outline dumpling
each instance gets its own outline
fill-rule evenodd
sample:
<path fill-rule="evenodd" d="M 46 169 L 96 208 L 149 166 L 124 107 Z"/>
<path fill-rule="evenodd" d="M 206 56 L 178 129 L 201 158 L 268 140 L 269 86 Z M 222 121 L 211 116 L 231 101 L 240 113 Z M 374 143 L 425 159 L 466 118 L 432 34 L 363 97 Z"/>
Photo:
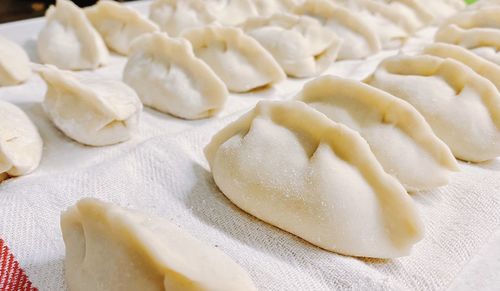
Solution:
<path fill-rule="evenodd" d="M 175 291 L 214 290 L 227 291 L 240 290 L 244 291 L 257 290 L 248 274 L 227 255 L 215 248 L 207 246 L 167 220 L 157 217 L 149 216 L 95 199 L 85 197 L 61 215 L 61 228 L 66 250 L 64 265 L 66 283 L 71 291 L 105 291 L 162 290 Z"/>
<path fill-rule="evenodd" d="M 59 68 L 71 70 L 94 69 L 108 62 L 109 54 L 103 40 L 86 17 L 84 12 L 72 2 L 67 0 L 57 0 L 56 5 L 49 8 L 46 13 L 46 24 L 40 32 L 37 41 L 38 53 L 40 58 L 43 63 L 55 65 Z"/>
<path fill-rule="evenodd" d="M 0 37 L 0 86 L 8 86 L 15 85 L 21 83 L 25 81 L 29 78 L 31 74 L 30 61 L 25 51 L 20 46 L 13 42 L 1 36 Z"/>
<path fill-rule="evenodd" d="M 286 76 L 284 72 L 271 54 L 254 39 L 244 33 L 241 29 L 237 28 L 216 26 L 210 26 L 202 28 L 189 30 L 181 35 L 191 42 L 195 55 L 205 61 L 222 80 L 230 91 L 239 92 L 245 92 L 257 88 L 274 84 L 284 80 Z"/>
<path fill-rule="evenodd" d="M 478 55 L 499 65 L 500 65 L 500 7 L 493 7 L 491 8 L 478 10 L 466 11 L 457 14 L 445 21 L 436 33 L 435 38 L 436 42 L 442 42 L 459 45 L 468 49 Z"/>
<path fill-rule="evenodd" d="M 331 121 L 323 114 L 301 102 L 293 101 L 278 102 L 262 101 L 251 111 L 216 134 L 205 151 L 215 182 L 221 191 L 241 209 L 264 221 L 298 236 L 311 243 L 324 249 L 347 255 L 380 258 L 391 258 L 407 255 L 415 243 L 421 239 L 423 231 L 422 225 L 413 202 L 401 184 L 393 177 L 385 172 L 371 151 L 365 140 L 357 133 L 343 125 Z"/>
<path fill-rule="evenodd" d="M 476 73 L 464 64 L 451 59 L 446 59 L 425 55 L 419 56 L 398 56 L 389 58 L 383 61 L 374 73 L 365 81 L 370 85 L 380 88 L 412 104 L 425 118 L 432 128 L 435 134 L 447 144 L 457 158 L 467 161 L 476 162 L 485 161 L 500 156 L 500 94 L 491 82 Z"/>
<path fill-rule="evenodd" d="M 38 166 L 42 155 L 43 143 L 36 127 L 25 113 L 16 106 L 10 103 L 0 100 L 0 127 L 0 181 L 12 176 L 19 176 L 28 174 L 36 169 Z"/>
<path fill-rule="evenodd" d="M 142 104 L 134 91 L 123 83 L 118 81 L 101 79 L 96 77 L 92 78 L 77 76 L 66 71 L 62 71 L 50 66 L 39 68 L 40 75 L 47 85 L 47 91 L 43 103 L 43 107 L 49 118 L 59 129 L 69 137 L 85 145 L 100 146 L 118 143 L 130 139 L 138 124 L 140 114 L 142 110 Z"/>
<path fill-rule="evenodd" d="M 258 16 L 259 14 L 257 7 L 254 2 L 254 0 L 204 0 L 206 4 L 206 9 L 216 18 L 217 22 L 223 25 L 230 26 L 235 26 L 241 24 L 246 21 L 249 17 Z M 271 1 L 276 1 L 274 0 L 268 0 Z"/>
<path fill-rule="evenodd" d="M 475 71 L 475 72 L 491 81 L 496 87 L 500 92 L 500 66 L 493 63 L 482 58 L 462 47 L 455 45 L 448 44 L 444 43 L 436 43 L 428 46 L 424 48 L 423 53 L 443 58 L 450 58 L 460 62 L 466 65 Z"/>
<path fill-rule="evenodd" d="M 394 10 L 406 17 L 412 28 L 412 30 L 416 30 L 425 26 L 432 22 L 434 18 L 434 16 L 428 9 L 424 3 L 424 1 L 418 0 L 376 0 L 388 5 L 390 9 Z M 431 0 L 434 1 L 440 1 L 438 0 Z"/>
<path fill-rule="evenodd" d="M 249 18 L 258 16 L 265 17 L 270 16 L 276 13 L 281 13 L 289 11 L 302 0 L 205 0 L 207 7 L 216 18 L 218 22 L 224 25 L 233 26 L 244 23 Z"/>
<path fill-rule="evenodd" d="M 349 9 L 360 17 L 371 27 L 375 30 L 380 40 L 381 44 L 384 49 L 392 49 L 400 47 L 406 40 L 416 29 L 405 15 L 398 11 L 393 9 L 386 4 L 373 0 L 337 0 L 333 2 L 342 5 Z"/>
<path fill-rule="evenodd" d="M 95 5 L 85 9 L 86 16 L 101 35 L 109 48 L 122 55 L 127 55 L 131 43 L 134 39 L 142 34 L 157 31 L 158 29 L 157 25 L 146 18 L 134 10 L 128 7 L 113 1 L 101 0 Z"/>
<path fill-rule="evenodd" d="M 179 36 L 181 32 L 187 29 L 202 27 L 215 21 L 215 17 L 208 9 L 205 0 L 184 0 L 180 1 L 176 0 L 156 0 L 150 5 L 149 18 L 158 24 L 161 30 L 166 32 L 171 36 Z"/>
<path fill-rule="evenodd" d="M 257 12 L 259 16 L 265 16 L 263 17 L 274 15 L 272 14 L 279 13 L 289 12 L 297 5 L 299 4 L 304 0 L 252 0 L 256 8 Z"/>
<path fill-rule="evenodd" d="M 458 169 L 457 163 L 450 150 L 434 133 L 423 117 L 408 103 L 382 91 L 357 81 L 328 76 L 323 76 L 307 83 L 297 97 L 298 100 L 306 103 L 324 114 L 333 121 L 341 123 L 358 132 L 366 140 L 374 154 L 386 172 L 396 177 L 405 187 L 409 191 L 427 190 L 448 184 L 450 172 Z"/>
<path fill-rule="evenodd" d="M 135 90 L 145 105 L 176 116 L 188 119 L 195 119 L 209 117 L 217 113 L 224 107 L 228 94 L 226 86 L 208 66 L 194 55 L 190 43 L 184 39 L 176 38 L 170 38 L 164 33 L 153 33 L 142 36 L 136 40 L 132 46 L 131 53 L 123 74 L 124 81 Z"/>
<path fill-rule="evenodd" d="M 288 75 L 295 77 L 310 77 L 318 75 L 329 67 L 335 60 L 342 42 L 332 31 L 324 27 L 315 19 L 305 16 L 300 16 L 282 13 L 267 17 L 251 18 L 242 26 L 246 33 L 258 41 L 263 47 L 269 51 Z"/>
<path fill-rule="evenodd" d="M 451 16 L 455 14 L 459 11 L 465 8 L 465 1 L 461 0 L 420 0 L 430 13 L 434 16 L 435 22 L 439 22 L 446 18 Z"/>
<path fill-rule="evenodd" d="M 313 17 L 321 22 L 325 27 L 334 31 L 336 35 L 342 39 L 342 43 L 338 55 L 339 60 L 364 58 L 380 51 L 381 47 L 379 39 L 374 29 L 359 15 L 343 7 L 332 4 L 332 2 L 325 0 L 306 0 L 303 4 L 294 8 L 293 12 L 300 15 L 305 15 Z"/>

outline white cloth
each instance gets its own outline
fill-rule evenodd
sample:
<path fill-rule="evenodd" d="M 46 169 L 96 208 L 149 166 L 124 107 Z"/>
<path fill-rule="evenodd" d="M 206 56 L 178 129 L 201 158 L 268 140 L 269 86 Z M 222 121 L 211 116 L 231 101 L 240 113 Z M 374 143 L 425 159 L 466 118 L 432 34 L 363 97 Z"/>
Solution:
<path fill-rule="evenodd" d="M 207 244 L 220 248 L 245 268 L 250 274 L 260 290 L 334 290 L 338 289 L 367 290 L 440 290 L 449 287 L 464 290 L 479 283 L 482 290 L 498 288 L 498 275 L 500 271 L 500 234 L 487 246 L 490 237 L 500 225 L 500 160 L 479 164 L 460 163 L 462 172 L 454 175 L 450 185 L 433 191 L 412 195 L 426 226 L 426 237 L 417 244 L 409 257 L 392 260 L 375 260 L 346 257 L 322 250 L 294 236 L 262 222 L 238 209 L 215 186 L 202 151 L 214 133 L 248 109 L 260 99 L 288 99 L 300 89 L 305 80 L 289 80 L 273 89 L 245 95 L 231 95 L 226 109 L 219 118 L 197 121 L 185 121 L 145 108 L 138 134 L 130 141 L 119 145 L 104 147 L 85 147 L 67 138 L 48 121 L 39 103 L 43 98 L 45 86 L 38 76 L 33 76 L 29 82 L 21 86 L 0 88 L 0 99 L 8 100 L 20 105 L 36 123 L 44 140 L 44 152 L 40 168 L 30 175 L 10 180 L 0 185 L 0 235 L 8 244 L 36 287 L 42 290 L 64 290 L 63 268 L 64 248 L 59 226 L 59 213 L 81 198 L 91 196 L 167 218 Z M 15 23 L 0 25 L 0 34 L 22 44 L 28 51 L 32 60 L 36 61 L 35 43 L 37 34 L 43 23 L 42 18 Z M 366 61 L 348 61 L 335 64 L 328 73 L 359 79 L 372 72 L 380 59 L 396 52 L 384 52 Z M 98 70 L 95 74 L 120 79 L 125 58 L 113 57 L 111 65 Z M 411 50 L 431 40 L 434 29 L 428 29 L 419 33 L 420 37 L 410 40 L 405 50 Z M 147 11 L 147 2 L 131 4 L 138 10 Z"/>

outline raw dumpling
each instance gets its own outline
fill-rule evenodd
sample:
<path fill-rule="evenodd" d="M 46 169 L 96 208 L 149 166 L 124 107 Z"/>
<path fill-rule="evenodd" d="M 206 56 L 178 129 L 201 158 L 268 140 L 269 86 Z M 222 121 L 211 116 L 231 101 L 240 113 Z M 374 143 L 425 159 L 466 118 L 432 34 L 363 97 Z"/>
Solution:
<path fill-rule="evenodd" d="M 500 65 L 500 7 L 494 7 L 480 10 L 465 11 L 458 13 L 444 22 L 435 35 L 435 41 L 459 45 L 468 49 L 478 55 L 499 65 Z"/>
<path fill-rule="evenodd" d="M 242 26 L 246 33 L 255 39 L 266 49 L 271 53 L 283 69 L 289 76 L 298 77 L 310 77 L 318 75 L 329 67 L 336 59 L 341 43 L 335 33 L 324 27 L 315 19 L 305 16 L 300 16 L 282 13 L 269 17 L 251 18 Z"/>
<path fill-rule="evenodd" d="M 259 14 L 257 7 L 254 2 L 254 0 L 204 0 L 207 8 L 220 24 L 230 26 L 235 26 L 241 24 L 246 21 L 249 17 L 258 16 Z M 268 0 L 273 1 L 275 0 Z"/>
<path fill-rule="evenodd" d="M 428 9 L 425 5 L 424 1 L 418 0 L 376 0 L 386 4 L 390 7 L 388 8 L 398 11 L 398 13 L 404 15 L 410 23 L 410 27 L 412 27 L 412 30 L 416 30 L 425 26 L 433 21 L 434 17 L 432 13 Z M 431 0 L 434 1 L 440 1 L 438 0 Z"/>
<path fill-rule="evenodd" d="M 67 0 L 57 0 L 56 5 L 49 8 L 46 13 L 46 24 L 39 34 L 37 44 L 39 56 L 43 63 L 54 65 L 62 69 L 76 70 L 85 69 L 94 69 L 108 62 L 109 54 L 103 40 L 86 17 L 84 12 L 72 2 Z"/>
<path fill-rule="evenodd" d="M 278 13 L 286 12 L 290 10 L 296 5 L 299 0 L 205 0 L 207 7 L 216 18 L 218 22 L 224 25 L 233 26 L 244 23 L 249 18 L 259 16 L 266 17 Z"/>
<path fill-rule="evenodd" d="M 80 201 L 61 215 L 61 228 L 66 250 L 64 266 L 66 282 L 71 291 L 133 291 L 138 290 L 193 291 L 212 290 L 229 291 L 238 290 L 247 291 L 256 289 L 249 275 L 227 255 L 215 248 L 207 246 L 165 219 L 149 216 L 94 199 L 87 198 Z"/>
<path fill-rule="evenodd" d="M 399 56 L 388 58 L 382 62 L 372 76 L 367 79 L 367 83 L 386 91 L 412 104 L 425 118 L 432 128 L 435 134 L 447 144 L 457 158 L 468 161 L 479 162 L 495 158 L 500 155 L 500 94 L 491 82 L 476 73 L 464 64 L 451 59 L 446 59 L 425 55 L 419 56 Z"/>
<path fill-rule="evenodd" d="M 409 191 L 427 190 L 448 184 L 450 172 L 458 169 L 457 163 L 450 150 L 434 133 L 423 117 L 408 103 L 382 91 L 357 81 L 328 76 L 323 76 L 307 83 L 297 97 L 298 100 L 306 103 L 324 114 L 332 120 L 346 125 L 350 128 L 357 131 L 369 144 L 372 151 L 386 172 L 396 177 L 405 187 Z"/>
<path fill-rule="evenodd" d="M 97 146 L 109 145 L 129 140 L 138 125 L 142 104 L 134 91 L 123 83 L 115 80 L 105 80 L 98 78 L 84 78 L 65 71 L 61 71 L 50 65 L 39 69 L 41 76 L 47 84 L 47 90 L 43 106 L 50 120 L 63 132 L 69 137 L 83 144 Z"/>
<path fill-rule="evenodd" d="M 141 34 L 157 31 L 158 29 L 157 25 L 130 8 L 113 1 L 101 0 L 95 5 L 85 9 L 86 15 L 93 25 L 102 36 L 107 46 L 114 51 L 123 55 L 127 55 L 132 41 Z"/>
<path fill-rule="evenodd" d="M 12 176 L 18 176 L 25 175 L 33 171 L 38 167 L 42 153 L 43 143 L 37 129 L 26 114 L 16 106 L 10 103 L 0 100 L 0 135 L 0 181 Z"/>
<path fill-rule="evenodd" d="M 188 119 L 195 119 L 209 117 L 220 111 L 224 106 L 228 94 L 226 86 L 208 66 L 194 55 L 190 43 L 182 38 L 173 39 L 162 33 L 153 33 L 139 37 L 132 46 L 131 54 L 124 70 L 123 80 L 135 90 L 145 105 L 150 106 L 158 110 L 180 117 Z"/>
<path fill-rule="evenodd" d="M 376 53 L 380 50 L 381 46 L 378 37 L 373 28 L 369 26 L 361 16 L 341 6 L 337 6 L 326 0 L 306 0 L 303 4 L 294 8 L 293 12 L 300 15 L 305 15 L 313 17 L 321 22 L 325 27 L 334 31 L 336 35 L 342 39 L 342 43 L 338 55 L 338 60 L 351 59 L 357 59 L 366 57 Z"/>
<path fill-rule="evenodd" d="M 411 33 L 412 33 L 417 29 L 404 14 L 399 11 L 393 9 L 386 4 L 373 0 L 338 0 L 333 2 L 342 5 L 349 9 L 361 18 L 371 27 L 376 31 L 380 40 L 382 47 L 386 49 L 391 49 L 399 47 L 404 43 Z"/>
<path fill-rule="evenodd" d="M 257 10 L 258 16 L 265 16 L 263 17 L 274 15 L 272 14 L 279 13 L 290 12 L 293 8 L 295 6 L 302 2 L 304 0 L 252 0 Z"/>
<path fill-rule="evenodd" d="M 439 22 L 465 8 L 465 1 L 461 0 L 420 0 L 430 13 L 434 16 L 435 22 Z"/>
<path fill-rule="evenodd" d="M 421 239 L 423 231 L 415 206 L 403 187 L 395 178 L 385 172 L 371 151 L 365 140 L 357 133 L 343 125 L 331 121 L 326 116 L 303 103 L 295 101 L 279 102 L 262 101 L 251 111 L 216 134 L 204 151 L 210 165 L 215 182 L 219 188 L 232 202 L 245 211 L 271 224 L 296 235 L 324 249 L 347 255 L 380 258 L 391 258 L 407 255 L 414 243 Z"/>
<path fill-rule="evenodd" d="M 20 46 L 13 42 L 1 36 L 0 37 L 0 86 L 8 86 L 15 85 L 21 83 L 25 81 L 29 78 L 31 74 L 30 61 L 25 51 Z"/>
<path fill-rule="evenodd" d="M 179 36 L 181 32 L 187 29 L 202 27 L 215 21 L 215 17 L 208 9 L 205 0 L 155 0 L 151 5 L 149 14 L 150 19 L 157 23 L 162 31 L 166 32 L 171 36 Z"/>
<path fill-rule="evenodd" d="M 491 81 L 496 87 L 500 92 L 500 66 L 493 63 L 482 58 L 462 47 L 455 45 L 448 44 L 444 43 L 437 43 L 427 46 L 423 51 L 424 54 L 432 55 L 443 58 L 450 58 L 460 62 L 466 65 L 475 71 L 475 72 Z"/>
<path fill-rule="evenodd" d="M 224 82 L 230 91 L 239 92 L 245 92 L 257 88 L 277 83 L 285 79 L 286 75 L 271 54 L 254 39 L 244 33 L 241 29 L 229 27 L 211 26 L 202 28 L 189 30 L 181 35 L 191 42 L 195 55 L 205 61 L 212 69 Z"/>

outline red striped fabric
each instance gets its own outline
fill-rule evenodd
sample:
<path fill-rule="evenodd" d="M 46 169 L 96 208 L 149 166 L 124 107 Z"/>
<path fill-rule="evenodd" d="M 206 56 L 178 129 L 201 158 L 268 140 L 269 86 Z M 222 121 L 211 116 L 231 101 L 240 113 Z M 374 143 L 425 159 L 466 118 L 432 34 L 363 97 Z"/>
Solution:
<path fill-rule="evenodd" d="M 9 249 L 5 242 L 0 238 L 0 291 L 33 291 L 38 289 L 34 287 L 33 288 L 32 284 L 25 273 L 20 266 Z"/>

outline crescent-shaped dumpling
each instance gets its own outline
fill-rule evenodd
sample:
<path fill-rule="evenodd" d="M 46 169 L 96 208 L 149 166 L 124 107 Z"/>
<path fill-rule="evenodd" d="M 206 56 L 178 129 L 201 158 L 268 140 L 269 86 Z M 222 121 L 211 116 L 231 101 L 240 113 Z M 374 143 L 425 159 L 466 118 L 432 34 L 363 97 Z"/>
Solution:
<path fill-rule="evenodd" d="M 285 73 L 271 54 L 254 39 L 246 34 L 239 28 L 215 26 L 208 26 L 203 28 L 193 29 L 184 32 L 182 36 L 191 42 L 195 55 L 207 63 L 212 69 L 224 82 L 230 91 L 239 92 L 246 92 L 261 87 L 268 86 L 283 81 L 286 77 Z"/>
<path fill-rule="evenodd" d="M 114 51 L 123 55 L 127 55 L 131 44 L 134 39 L 143 34 L 153 32 L 158 30 L 157 25 L 146 18 L 136 11 L 131 8 L 113 1 L 101 0 L 93 6 L 84 9 L 86 15 L 92 24 L 102 37 L 107 46 Z"/>
<path fill-rule="evenodd" d="M 56 0 L 56 6 L 50 6 L 46 13 L 46 23 L 39 34 L 37 42 L 38 53 L 42 63 L 54 65 L 61 69 L 73 70 L 94 69 L 107 63 L 109 58 L 109 53 L 102 38 L 92 25 L 81 8 L 69 0 Z"/>
<path fill-rule="evenodd" d="M 46 66 L 39 69 L 40 75 L 47 85 L 47 91 L 43 103 L 43 107 L 49 118 L 54 124 L 58 128 L 68 136 L 76 141 L 86 145 L 100 146 L 113 144 L 129 140 L 138 126 L 140 114 L 142 110 L 142 104 L 134 91 L 130 87 L 119 81 L 90 77 L 77 76 L 68 71 L 63 71 L 51 66 Z"/>
<path fill-rule="evenodd" d="M 437 137 L 420 113 L 408 103 L 383 91 L 354 80 L 344 79 L 331 76 L 323 76 L 307 83 L 297 97 L 297 99 L 306 103 L 324 114 L 332 120 L 346 125 L 350 128 L 359 132 L 369 145 L 372 151 L 386 172 L 396 177 L 405 187 L 409 191 L 427 190 L 448 184 L 451 172 L 458 170 L 458 165 L 448 146 Z"/>
<path fill-rule="evenodd" d="M 401 55 L 389 58 L 383 61 L 372 75 L 365 81 L 369 84 L 386 91 L 412 104 L 425 118 L 432 128 L 435 134 L 447 144 L 457 158 L 468 161 L 477 162 L 485 161 L 500 156 L 500 94 L 494 85 L 487 79 L 478 74 L 463 63 L 450 59 L 444 59 L 428 55 L 410 56 Z"/>
<path fill-rule="evenodd" d="M 217 186 L 238 207 L 260 219 L 300 237 L 324 249 L 347 255 L 380 258 L 391 258 L 407 255 L 415 243 L 421 239 L 423 230 L 422 225 L 412 200 L 403 187 L 394 177 L 386 173 L 375 157 L 366 141 L 356 132 L 341 124 L 333 122 L 323 114 L 301 102 L 295 101 L 276 102 L 262 101 L 252 110 L 217 133 L 204 150 Z"/>
<path fill-rule="evenodd" d="M 78 202 L 61 215 L 61 228 L 66 249 L 66 254 L 64 263 L 66 283 L 71 291 L 134 291 L 138 290 L 157 291 L 208 291 L 212 290 L 227 291 L 257 291 L 248 274 L 227 255 L 215 248 L 207 246 L 167 220 L 157 217 L 149 216 L 92 198 L 86 198 Z"/>
<path fill-rule="evenodd" d="M 7 86 L 16 85 L 25 81 L 29 78 L 31 74 L 30 61 L 25 51 L 17 44 L 1 36 L 0 37 L 0 86 Z"/>
<path fill-rule="evenodd" d="M 171 38 L 163 33 L 153 33 L 142 36 L 136 40 L 132 46 L 130 55 L 123 74 L 124 81 L 135 90 L 145 105 L 176 116 L 187 119 L 196 119 L 210 117 L 221 111 L 225 104 L 228 94 L 226 86 L 207 64 L 195 56 L 189 42 L 180 38 Z"/>
<path fill-rule="evenodd" d="M 246 33 L 255 39 L 265 48 L 269 51 L 287 74 L 293 77 L 310 77 L 318 75 L 329 67 L 335 60 L 342 42 L 333 31 L 326 28 L 313 18 L 285 13 L 278 13 L 268 17 L 258 17 L 248 19 L 242 26 Z"/>

